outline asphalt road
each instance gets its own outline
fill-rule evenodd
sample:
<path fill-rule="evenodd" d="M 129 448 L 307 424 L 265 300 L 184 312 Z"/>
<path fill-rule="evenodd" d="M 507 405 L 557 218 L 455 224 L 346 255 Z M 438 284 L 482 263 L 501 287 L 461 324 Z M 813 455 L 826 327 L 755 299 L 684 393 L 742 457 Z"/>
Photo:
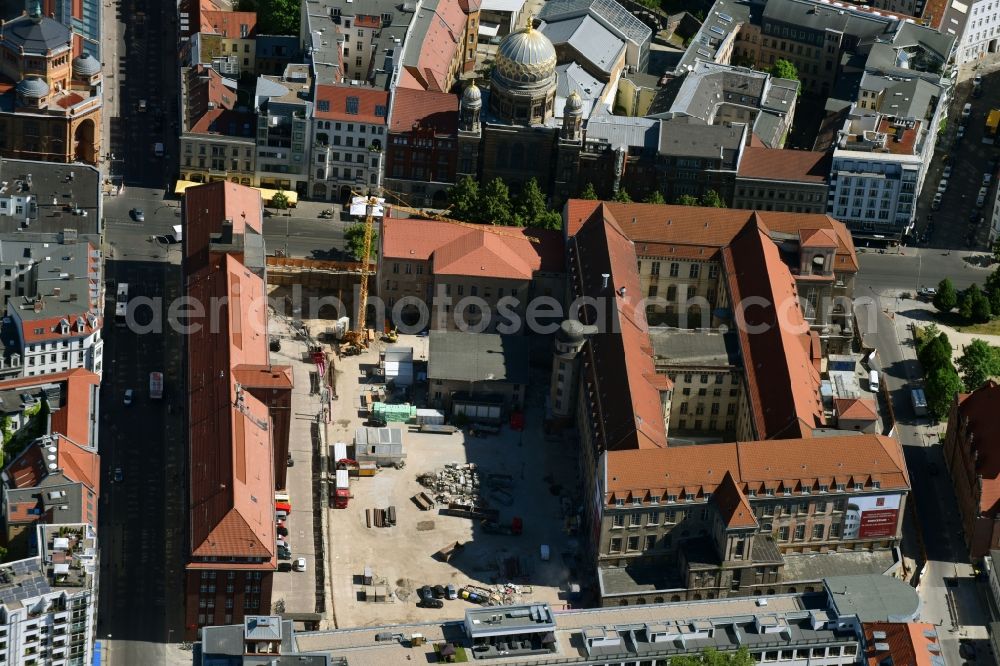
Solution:
<path fill-rule="evenodd" d="M 977 207 L 977 198 L 990 158 L 1000 155 L 1000 143 L 991 145 L 983 143 L 986 117 L 990 109 L 1000 107 L 1000 73 L 985 73 L 982 87 L 983 93 L 979 98 L 972 97 L 973 85 L 971 78 L 958 84 L 949 109 L 949 115 L 944 135 L 937 143 L 934 158 L 925 180 L 918 202 L 916 227 L 919 232 L 926 233 L 929 223 L 933 222 L 934 230 L 928 242 L 929 246 L 938 248 L 985 249 L 990 223 L 991 208 L 997 185 L 994 171 L 984 207 Z M 937 190 L 945 165 L 952 164 L 952 173 L 939 210 L 931 211 L 931 202 Z M 966 102 L 972 103 L 972 113 L 966 122 L 961 119 L 961 112 Z M 958 129 L 965 122 L 965 135 L 960 141 L 957 137 Z"/>
<path fill-rule="evenodd" d="M 908 389 L 921 381 L 922 369 L 916 359 L 911 336 L 894 319 L 895 310 L 906 307 L 906 301 L 895 298 L 895 289 L 881 299 L 872 339 L 878 352 L 876 367 L 882 371 L 882 381 L 889 392 L 896 421 L 896 433 L 902 445 L 911 481 L 910 506 L 905 519 L 919 534 L 919 552 L 907 552 L 925 564 L 918 589 L 921 600 L 921 620 L 938 625 L 947 663 L 960 665 L 959 640 L 964 627 L 984 624 L 985 619 L 960 530 L 957 504 L 943 459 L 943 449 L 927 418 L 915 416 Z M 876 273 L 863 270 L 855 294 L 871 290 L 870 280 Z M 981 640 L 978 648 L 986 650 Z"/>
<path fill-rule="evenodd" d="M 981 285 L 998 265 L 987 263 L 986 256 L 983 252 L 955 251 L 932 248 L 915 248 L 905 247 L 898 252 L 888 249 L 884 255 L 870 249 L 859 254 L 860 271 L 856 283 L 855 296 L 871 296 L 871 290 L 878 292 L 901 291 L 916 292 L 919 288 L 936 286 L 943 278 L 949 278 L 958 289 L 963 289 L 975 282 Z"/>

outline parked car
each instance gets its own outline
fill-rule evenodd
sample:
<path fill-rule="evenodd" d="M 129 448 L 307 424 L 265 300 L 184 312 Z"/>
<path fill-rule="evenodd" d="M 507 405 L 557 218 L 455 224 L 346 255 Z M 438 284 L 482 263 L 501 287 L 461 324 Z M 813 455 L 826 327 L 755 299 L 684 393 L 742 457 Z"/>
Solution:
<path fill-rule="evenodd" d="M 453 584 L 448 584 L 446 587 L 446 599 L 453 600 L 457 599 L 457 587 Z"/>
<path fill-rule="evenodd" d="M 287 528 L 283 526 L 280 526 L 276 528 L 277 534 L 281 537 L 286 537 L 288 536 L 288 532 Z"/>
<path fill-rule="evenodd" d="M 973 85 L 977 87 L 981 86 L 982 84 L 983 79 L 981 74 L 977 74 L 974 78 L 973 81 Z"/>
<path fill-rule="evenodd" d="M 951 177 L 952 171 L 952 166 L 950 165 L 946 165 L 942 173 L 942 178 L 944 179 L 948 179 Z"/>
<path fill-rule="evenodd" d="M 937 292 L 936 288 L 932 287 L 922 287 L 919 291 L 919 295 L 924 297 L 931 298 L 935 296 Z"/>
<path fill-rule="evenodd" d="M 960 126 L 957 131 L 956 137 L 956 141 L 960 141 L 964 138 L 965 132 L 965 128 L 964 126 Z"/>
<path fill-rule="evenodd" d="M 279 549 L 277 554 L 279 560 L 291 560 L 291 552 Z"/>
<path fill-rule="evenodd" d="M 144 215 L 144 211 L 140 208 L 133 208 L 131 211 L 131 215 L 135 221 L 140 223 L 145 221 Z"/>
<path fill-rule="evenodd" d="M 298 572 L 305 572 L 307 569 L 307 563 L 305 557 L 300 557 L 295 560 L 293 565 L 293 569 Z"/>
<path fill-rule="evenodd" d="M 931 209 L 935 211 L 939 209 L 942 201 L 942 197 L 941 193 L 936 193 L 932 201 L 931 205 Z"/>
<path fill-rule="evenodd" d="M 937 188 L 937 192 L 943 193 L 947 190 L 949 182 L 947 178 L 942 178 Z"/>
<path fill-rule="evenodd" d="M 442 600 L 431 597 L 432 598 L 425 598 L 418 602 L 418 606 L 426 608 L 431 608 L 438 609 L 443 608 L 444 605 Z"/>
<path fill-rule="evenodd" d="M 444 598 L 446 593 L 444 586 L 440 585 L 435 585 L 432 589 L 433 594 L 434 598 L 439 599 Z"/>
<path fill-rule="evenodd" d="M 984 172 L 982 179 L 982 185 L 987 187 L 990 185 L 992 178 L 992 172 Z"/>
<path fill-rule="evenodd" d="M 425 585 L 418 589 L 418 595 L 421 600 L 432 599 L 433 597 L 433 593 L 432 589 L 429 585 Z"/>
<path fill-rule="evenodd" d="M 964 120 L 968 119 L 971 115 L 972 111 L 972 107 L 971 103 L 966 103 L 963 108 L 961 114 L 961 118 Z"/>
<path fill-rule="evenodd" d="M 113 477 L 113 481 L 117 483 L 123 481 L 123 472 L 122 467 L 119 466 L 114 469 Z"/>
<path fill-rule="evenodd" d="M 124 406 L 130 406 L 133 402 L 134 393 L 133 389 L 127 389 L 124 394 L 123 401 Z"/>

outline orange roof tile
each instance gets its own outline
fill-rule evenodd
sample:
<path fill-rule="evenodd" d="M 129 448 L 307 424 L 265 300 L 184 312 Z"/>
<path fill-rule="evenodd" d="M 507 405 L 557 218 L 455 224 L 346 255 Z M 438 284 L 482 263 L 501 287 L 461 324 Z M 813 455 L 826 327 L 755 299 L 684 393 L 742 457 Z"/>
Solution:
<path fill-rule="evenodd" d="M 815 247 L 834 248 L 838 247 L 838 242 L 835 233 L 829 229 L 803 229 L 799 231 L 800 243 L 801 247 Z"/>
<path fill-rule="evenodd" d="M 894 666 L 933 666 L 934 662 L 941 663 L 943 659 L 932 659 L 932 657 L 942 657 L 942 648 L 938 639 L 936 627 L 928 623 L 910 623 L 872 622 L 863 624 L 865 652 L 864 656 L 868 666 L 883 666 L 888 663 Z M 882 633 L 876 638 L 878 632 Z"/>
<path fill-rule="evenodd" d="M 451 136 L 457 135 L 459 103 L 459 96 L 448 93 L 406 88 L 398 88 L 394 91 L 392 116 L 390 131 L 394 133 L 408 132 L 416 125 L 434 129 L 437 134 Z"/>
<path fill-rule="evenodd" d="M 381 240 L 383 258 L 417 261 L 433 260 L 434 273 L 454 275 L 487 276 L 505 279 L 530 279 L 536 271 L 563 273 L 563 237 L 558 231 L 509 227 L 502 229 L 503 236 L 492 233 L 492 228 L 478 225 L 460 225 L 444 222 L 411 218 L 393 218 L 388 216 L 383 219 Z M 536 243 L 528 242 L 527 237 L 538 239 Z"/>
<path fill-rule="evenodd" d="M 465 32 L 466 15 L 458 2 L 440 2 L 435 10 L 424 9 L 434 13 L 420 42 L 420 50 L 416 64 L 404 67 L 399 82 L 399 88 L 420 89 L 446 93 L 449 71 L 458 51 L 462 48 Z"/>
<path fill-rule="evenodd" d="M 748 489 L 760 492 L 763 487 L 774 488 L 785 480 L 794 487 L 801 487 L 803 480 L 832 487 L 837 483 L 863 483 L 868 490 L 873 488 L 872 481 L 878 481 L 882 490 L 907 490 L 910 484 L 900 445 L 897 439 L 880 435 L 845 435 L 819 439 L 792 439 L 669 447 L 654 449 L 609 451 L 606 463 L 606 500 L 613 503 L 613 497 L 644 495 L 648 489 L 663 489 L 679 496 L 689 492 L 698 497 L 715 492 L 729 473 L 744 495 Z"/>
<path fill-rule="evenodd" d="M 720 513 L 728 528 L 756 528 L 758 523 L 748 500 L 736 483 L 731 472 L 727 471 L 720 484 L 712 495 L 719 509 Z"/>
<path fill-rule="evenodd" d="M 921 121 L 917 120 L 912 128 L 895 127 L 894 122 L 894 118 L 890 116 L 884 116 L 880 119 L 878 131 L 884 133 L 892 137 L 899 136 L 898 142 L 895 138 L 888 139 L 885 143 L 885 147 L 887 151 L 893 154 L 906 155 L 916 155 L 916 143 L 920 135 L 921 125 Z"/>
<path fill-rule="evenodd" d="M 228 220 L 232 222 L 234 235 L 244 234 L 248 227 L 258 233 L 262 231 L 262 204 L 259 190 L 224 180 L 188 188 L 184 197 L 184 235 L 183 244 L 186 268 L 191 273 L 195 273 L 207 264 L 211 235 L 221 230 L 223 221 Z"/>
<path fill-rule="evenodd" d="M 756 179 L 818 183 L 825 183 L 828 179 L 832 164 L 832 154 L 827 152 L 780 149 L 751 146 L 745 148 L 739 166 L 738 177 Z"/>
<path fill-rule="evenodd" d="M 877 415 L 875 401 L 871 399 L 852 399 L 836 398 L 834 401 L 835 410 L 841 419 L 857 420 L 867 420 L 876 421 Z"/>
<path fill-rule="evenodd" d="M 663 447 L 667 445 L 666 434 L 660 399 L 661 391 L 667 388 L 662 382 L 649 380 L 655 373 L 634 248 L 606 207 L 597 208 L 571 240 L 569 250 L 573 297 L 588 296 L 605 305 L 609 317 L 605 320 L 584 323 L 597 325 L 599 332 L 588 337 L 584 350 L 586 366 L 592 370 L 585 377 L 600 420 L 597 425 L 603 447 L 610 450 Z M 604 287 L 602 274 L 608 274 L 608 288 Z"/>
<path fill-rule="evenodd" d="M 201 31 L 219 35 L 229 39 L 253 39 L 256 35 L 257 12 L 235 11 L 201 10 Z M 244 34 L 243 25 L 247 28 Z"/>
<path fill-rule="evenodd" d="M 233 368 L 234 381 L 244 386 L 256 388 L 291 388 L 294 384 L 291 366 L 279 365 L 240 365 Z"/>
<path fill-rule="evenodd" d="M 781 259 L 777 245 L 771 239 L 767 227 L 758 220 L 749 222 L 723 253 L 731 303 L 735 309 L 735 318 L 748 381 L 751 409 L 757 436 L 763 439 L 811 436 L 812 429 L 825 424 L 819 392 L 820 378 L 811 358 L 809 328 L 802 315 L 792 275 Z"/>
<path fill-rule="evenodd" d="M 858 272 L 858 262 L 852 237 L 844 224 L 827 215 L 765 211 L 755 211 L 658 204 L 603 202 L 610 212 L 619 220 L 626 235 L 636 243 L 636 253 L 640 256 L 679 256 L 709 260 L 720 249 L 731 242 L 740 231 L 754 216 L 763 221 L 772 234 L 798 234 L 800 229 L 828 229 L 834 232 L 838 242 L 834 270 L 848 272 Z M 563 214 L 565 227 L 571 236 L 602 202 L 588 200 L 569 200 Z"/>
<path fill-rule="evenodd" d="M 387 113 L 389 101 L 389 93 L 384 90 L 354 86 L 332 85 L 316 85 L 316 101 L 313 113 L 315 118 L 321 119 L 385 125 L 387 121 Z M 348 99 L 356 100 L 357 111 L 353 113 L 348 111 Z M 354 108 L 354 101 L 349 105 Z"/>

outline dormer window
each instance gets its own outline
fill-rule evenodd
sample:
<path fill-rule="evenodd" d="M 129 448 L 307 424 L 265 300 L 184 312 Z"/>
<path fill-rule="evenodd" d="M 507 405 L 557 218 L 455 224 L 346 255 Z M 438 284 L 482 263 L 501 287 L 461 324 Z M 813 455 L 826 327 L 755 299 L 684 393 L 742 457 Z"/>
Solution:
<path fill-rule="evenodd" d="M 642 498 L 640 497 L 634 496 L 632 499 L 632 505 L 635 506 L 641 506 L 642 504 Z"/>
<path fill-rule="evenodd" d="M 650 497 L 650 503 L 653 504 L 658 504 L 660 501 L 660 496 L 659 496 L 654 495 Z"/>
<path fill-rule="evenodd" d="M 667 502 L 670 503 L 676 503 L 678 498 L 677 495 L 672 494 L 668 494 L 667 497 Z"/>
<path fill-rule="evenodd" d="M 625 503 L 625 499 L 619 498 L 615 500 L 615 503 L 617 507 L 624 507 Z"/>
<path fill-rule="evenodd" d="M 695 494 L 693 493 L 686 493 L 685 497 L 685 501 L 691 502 L 695 500 Z"/>
<path fill-rule="evenodd" d="M 857 491 L 862 491 L 864 487 L 862 483 L 855 483 L 854 486 L 854 490 Z"/>

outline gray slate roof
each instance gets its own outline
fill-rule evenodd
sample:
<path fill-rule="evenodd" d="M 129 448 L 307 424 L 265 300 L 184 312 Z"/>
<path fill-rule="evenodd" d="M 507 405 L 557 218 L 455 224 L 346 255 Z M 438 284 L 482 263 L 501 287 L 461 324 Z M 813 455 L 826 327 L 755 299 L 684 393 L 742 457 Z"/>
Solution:
<path fill-rule="evenodd" d="M 68 48 L 71 37 L 71 31 L 60 22 L 48 17 L 42 17 L 37 21 L 29 16 L 23 15 L 6 22 L 0 30 L 2 37 L 1 45 L 17 52 L 22 46 L 25 52 L 33 54 L 43 54 L 63 48 Z"/>
<path fill-rule="evenodd" d="M 529 380 L 529 353 L 528 338 L 524 336 L 489 334 L 485 333 L 473 334 L 456 331 L 431 331 L 429 342 L 428 379 L 437 379 L 476 382 L 492 381 L 519 384 L 527 384 Z"/>
<path fill-rule="evenodd" d="M 697 331 L 667 327 L 651 327 L 649 333 L 654 352 L 654 357 L 657 363 L 673 366 L 689 366 L 693 367 L 712 366 L 724 367 L 741 365 L 739 345 L 735 332 L 722 333 Z"/>
<path fill-rule="evenodd" d="M 649 118 L 610 115 L 605 111 L 601 113 L 592 115 L 587 124 L 587 141 L 606 141 L 612 149 L 635 147 L 640 147 L 651 152 L 655 152 L 658 145 L 659 133 L 659 124 L 657 120 Z"/>
<path fill-rule="evenodd" d="M 719 125 L 706 125 L 695 119 L 684 117 L 660 121 L 660 129 L 659 150 L 660 154 L 670 156 L 709 158 L 718 158 L 722 149 L 725 162 L 730 163 L 732 169 L 736 169 L 735 158 L 743 143 L 743 125 L 735 125 L 731 127 Z"/>
<path fill-rule="evenodd" d="M 625 48 L 625 44 L 609 30 L 588 15 L 571 19 L 542 24 L 539 28 L 555 46 L 567 44 L 600 71 L 610 76 L 613 67 Z"/>

